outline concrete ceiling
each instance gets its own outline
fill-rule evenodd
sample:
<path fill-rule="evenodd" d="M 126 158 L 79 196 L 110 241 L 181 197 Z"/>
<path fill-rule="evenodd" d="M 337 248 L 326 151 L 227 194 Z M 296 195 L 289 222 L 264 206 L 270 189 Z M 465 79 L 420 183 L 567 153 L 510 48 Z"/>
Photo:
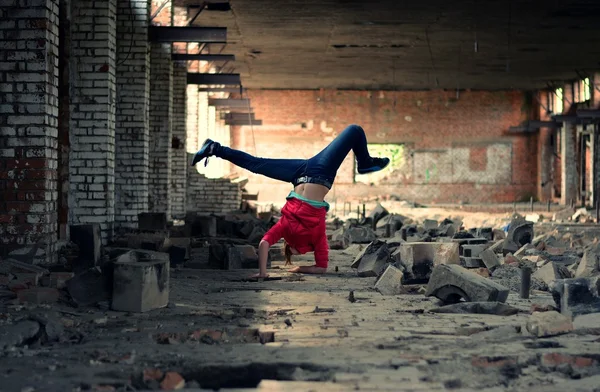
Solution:
<path fill-rule="evenodd" d="M 197 26 L 228 26 L 228 43 L 222 53 L 236 54 L 236 61 L 227 65 L 223 71 L 241 72 L 243 84 L 248 88 L 302 89 L 334 88 L 343 89 L 513 89 L 544 88 L 550 82 L 577 78 L 577 71 L 588 72 L 600 69 L 600 0 L 499 1 L 495 0 L 424 0 L 416 1 L 380 0 L 303 0 L 230 0 L 231 12 L 203 11 L 195 22 Z M 212 53 L 223 48 L 218 45 L 211 45 Z"/>

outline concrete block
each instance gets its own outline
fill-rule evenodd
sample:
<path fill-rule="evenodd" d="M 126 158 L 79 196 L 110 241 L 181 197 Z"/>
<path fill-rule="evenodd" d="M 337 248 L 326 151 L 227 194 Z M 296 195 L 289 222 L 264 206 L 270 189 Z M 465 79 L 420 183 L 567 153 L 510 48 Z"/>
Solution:
<path fill-rule="evenodd" d="M 152 251 L 166 251 L 170 245 L 170 240 L 167 233 L 129 233 L 123 239 L 116 241 L 118 245 L 133 249 L 142 249 Z"/>
<path fill-rule="evenodd" d="M 589 277 L 596 276 L 600 274 L 600 245 L 595 245 L 589 247 L 585 250 L 582 258 L 576 270 L 575 275 L 576 278 L 583 277 Z"/>
<path fill-rule="evenodd" d="M 442 264 L 435 267 L 429 281 L 425 295 L 428 296 L 435 296 L 444 302 L 449 303 L 453 303 L 457 302 L 462 298 L 469 302 L 496 301 L 501 302 L 505 302 L 509 293 L 509 289 L 489 279 L 487 279 L 458 265 L 444 265 Z"/>
<path fill-rule="evenodd" d="M 523 245 L 519 250 L 514 253 L 515 256 L 521 258 L 525 256 L 530 255 L 531 251 L 530 253 L 531 250 L 537 251 L 535 247 L 530 243 Z"/>
<path fill-rule="evenodd" d="M 85 306 L 94 304 L 102 301 L 109 300 L 112 292 L 112 269 L 107 266 L 106 268 L 94 267 L 76 275 L 71 279 L 66 282 L 66 288 L 72 298 L 78 305 Z"/>
<path fill-rule="evenodd" d="M 353 227 L 348 229 L 344 232 L 344 236 L 348 239 L 348 243 L 351 244 L 358 243 L 363 244 L 367 244 L 373 242 L 377 237 L 375 233 L 371 228 L 367 227 Z"/>
<path fill-rule="evenodd" d="M 70 225 L 70 240 L 79 246 L 79 259 L 78 266 L 82 269 L 87 269 L 96 266 L 100 262 L 102 242 L 101 233 L 101 229 L 99 224 L 85 224 L 81 225 Z"/>
<path fill-rule="evenodd" d="M 144 255 L 151 261 L 123 262 L 118 262 L 114 264 L 114 273 L 112 305 L 112 309 L 119 311 L 143 312 L 167 306 L 169 299 L 169 271 L 170 265 L 167 254 L 167 259 L 152 260 L 153 255 Z"/>
<path fill-rule="evenodd" d="M 504 240 L 506 237 L 506 233 L 502 230 L 498 229 L 494 229 L 493 231 L 493 235 L 491 240 L 495 242 L 502 240 Z"/>
<path fill-rule="evenodd" d="M 484 238 L 489 241 L 493 241 L 494 239 L 494 233 L 492 228 L 490 227 L 482 227 L 477 229 L 475 233 L 475 237 L 482 238 Z"/>
<path fill-rule="evenodd" d="M 473 245 L 467 244 L 462 246 L 462 256 L 467 257 L 473 258 L 476 257 L 480 257 L 481 252 L 488 248 L 488 244 L 479 244 Z"/>
<path fill-rule="evenodd" d="M 501 262 L 499 258 L 496 254 L 492 249 L 489 248 L 484 250 L 484 251 L 480 253 L 480 257 L 482 261 L 488 270 L 492 271 L 496 268 L 501 265 Z"/>
<path fill-rule="evenodd" d="M 503 253 L 506 254 L 510 252 L 514 254 L 516 252 L 525 245 L 532 242 L 534 237 L 533 222 L 527 221 L 521 218 L 511 220 L 510 227 L 503 245 Z"/>
<path fill-rule="evenodd" d="M 191 238 L 187 237 L 182 237 L 176 238 L 171 237 L 169 240 L 170 245 L 185 249 L 185 253 L 184 257 L 186 260 L 190 258 L 191 242 Z"/>
<path fill-rule="evenodd" d="M 367 216 L 369 218 L 377 224 L 379 220 L 383 218 L 384 217 L 389 215 L 389 212 L 379 203 L 377 203 L 376 207 L 372 210 L 371 210 Z"/>
<path fill-rule="evenodd" d="M 482 259 L 478 257 L 465 257 L 461 256 L 460 259 L 460 265 L 466 268 L 485 268 L 485 265 Z"/>
<path fill-rule="evenodd" d="M 255 247 L 250 245 L 232 245 L 228 249 L 227 259 L 225 265 L 225 269 L 229 270 L 247 268 L 258 268 L 258 255 Z"/>
<path fill-rule="evenodd" d="M 459 251 L 459 244 L 454 242 L 416 242 L 408 243 L 402 244 L 392 255 L 392 259 L 396 266 L 402 270 L 404 274 L 405 281 L 416 280 L 427 280 L 431 275 L 432 270 L 436 265 L 445 264 L 460 264 Z"/>
<path fill-rule="evenodd" d="M 364 249 L 357 257 L 351 267 L 353 268 L 357 268 L 358 276 L 363 277 L 379 276 L 384 270 L 390 260 L 390 255 L 389 250 L 384 242 L 377 240 L 375 240 Z"/>
<path fill-rule="evenodd" d="M 269 248 L 269 258 L 273 261 L 285 261 L 285 249 L 283 245 L 284 244 L 275 244 Z"/>
<path fill-rule="evenodd" d="M 217 217 L 212 215 L 205 215 L 194 213 L 187 213 L 185 220 L 186 224 L 186 228 L 188 231 L 187 235 L 195 237 L 199 236 L 204 237 L 217 237 Z"/>
<path fill-rule="evenodd" d="M 544 282 L 549 285 L 556 280 L 561 279 L 570 278 L 570 272 L 563 266 L 556 264 L 558 263 L 549 262 L 539 269 L 532 274 L 532 277 L 540 280 Z"/>
<path fill-rule="evenodd" d="M 397 268 L 392 265 L 388 265 L 385 271 L 377 281 L 374 287 L 383 295 L 394 295 L 401 294 L 402 290 L 402 284 L 403 274 L 401 270 Z"/>
<path fill-rule="evenodd" d="M 549 286 L 554 300 L 561 313 L 567 316 L 573 316 L 600 312 L 600 277 L 592 277 L 588 278 L 577 278 L 556 280 Z"/>
<path fill-rule="evenodd" d="M 534 312 L 529 318 L 526 324 L 526 329 L 533 335 L 539 338 L 541 338 L 559 335 L 571 332 L 574 328 L 571 318 L 559 313 L 555 311 L 549 311 L 545 312 Z"/>
<path fill-rule="evenodd" d="M 138 229 L 142 231 L 163 231 L 167 230 L 167 218 L 165 212 L 158 212 L 160 213 L 152 212 L 138 213 Z"/>
<path fill-rule="evenodd" d="M 434 230 L 438 228 L 438 224 L 439 225 L 437 220 L 430 219 L 426 219 L 424 220 L 423 221 L 423 226 L 425 229 L 426 230 Z"/>

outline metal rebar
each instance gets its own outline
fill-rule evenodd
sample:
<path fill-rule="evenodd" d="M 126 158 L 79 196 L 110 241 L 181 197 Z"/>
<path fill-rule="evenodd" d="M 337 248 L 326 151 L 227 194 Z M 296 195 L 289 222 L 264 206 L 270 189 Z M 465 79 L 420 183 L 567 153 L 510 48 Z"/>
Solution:
<path fill-rule="evenodd" d="M 360 206 L 357 206 L 357 219 L 361 220 L 360 219 Z"/>
<path fill-rule="evenodd" d="M 520 298 L 524 299 L 528 299 L 530 294 L 531 278 L 531 271 L 529 268 L 525 267 L 521 269 L 521 279 L 520 294 Z"/>
<path fill-rule="evenodd" d="M 362 214 L 364 220 L 366 216 L 366 206 L 364 202 L 362 205 Z"/>
<path fill-rule="evenodd" d="M 401 229 L 401 237 L 405 242 L 407 239 L 407 231 L 405 227 L 404 227 L 402 228 Z"/>
<path fill-rule="evenodd" d="M 532 213 L 534 210 L 534 202 L 533 197 L 530 197 L 530 209 Z"/>
<path fill-rule="evenodd" d="M 547 212 L 550 212 L 551 203 L 549 199 L 547 202 Z"/>
<path fill-rule="evenodd" d="M 388 222 L 385 226 L 385 234 L 386 238 L 392 237 L 391 236 L 391 224 L 389 223 Z"/>

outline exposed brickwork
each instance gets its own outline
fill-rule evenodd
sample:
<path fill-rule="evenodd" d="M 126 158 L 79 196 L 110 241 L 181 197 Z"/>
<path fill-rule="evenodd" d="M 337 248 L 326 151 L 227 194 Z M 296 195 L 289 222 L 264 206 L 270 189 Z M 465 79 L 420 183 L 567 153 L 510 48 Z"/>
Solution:
<path fill-rule="evenodd" d="M 186 136 L 186 149 L 188 153 L 196 153 L 198 146 L 198 132 L 197 134 L 199 116 L 198 115 L 198 98 L 199 94 L 197 85 L 187 85 L 187 104 L 186 127 L 187 131 Z"/>
<path fill-rule="evenodd" d="M 187 160 L 186 147 L 186 115 L 187 69 L 185 63 L 173 63 L 173 106 L 171 160 L 171 207 L 173 217 L 183 217 L 186 211 L 186 198 L 187 172 L 189 164 Z"/>
<path fill-rule="evenodd" d="M 70 169 L 69 224 L 100 223 L 104 244 L 112 237 L 115 211 L 114 186 L 115 139 L 116 67 L 116 20 L 117 0 L 98 0 L 94 1 L 74 1 L 72 9 L 72 92 L 69 165 Z"/>
<path fill-rule="evenodd" d="M 555 130 L 547 128 L 541 128 L 538 137 L 538 174 L 537 178 L 538 194 L 539 200 L 544 201 L 552 200 L 554 194 L 553 189 L 555 180 L 554 163 L 553 145 L 555 137 Z M 545 92 L 540 92 L 538 96 L 540 101 L 538 118 L 543 121 L 549 121 L 550 117 L 545 108 L 549 108 L 549 95 Z"/>
<path fill-rule="evenodd" d="M 152 43 L 151 48 L 150 112 L 149 187 L 149 196 L 148 207 L 151 212 L 167 212 L 167 219 L 170 219 L 171 211 L 171 149 L 173 102 L 173 69 L 171 57 L 171 44 Z"/>
<path fill-rule="evenodd" d="M 0 116 L 0 254 L 4 255 L 15 248 L 41 240 L 45 243 L 42 247 L 45 253 L 41 262 L 53 262 L 55 258 L 54 250 L 57 237 L 57 146 L 58 88 L 58 0 L 20 1 L 15 0 L 0 2 Z"/>
<path fill-rule="evenodd" d="M 570 204 L 571 202 L 578 203 L 578 196 L 579 190 L 576 153 L 577 147 L 577 125 L 569 123 L 564 123 L 562 129 L 560 142 L 561 148 L 561 158 L 560 162 L 561 172 L 561 196 L 560 200 L 561 204 Z M 574 101 L 574 92 L 572 83 L 566 83 L 563 89 L 564 98 L 563 103 L 566 112 L 569 112 L 570 108 Z"/>
<path fill-rule="evenodd" d="M 428 202 L 508 202 L 525 199 L 536 193 L 537 159 L 537 137 L 528 135 L 508 135 L 508 128 L 529 118 L 531 110 L 523 93 L 516 91 L 482 92 L 462 92 L 457 100 L 454 92 L 434 91 L 409 92 L 371 91 L 318 91 L 252 90 L 248 92 L 258 119 L 263 119 L 263 126 L 254 126 L 257 155 L 267 157 L 309 157 L 315 154 L 349 124 L 356 123 L 363 126 L 370 143 L 392 143 L 405 144 L 409 149 L 407 165 L 378 186 L 352 185 L 353 159 L 347 159 L 340 169 L 331 197 L 346 198 L 392 193 L 404 198 Z M 269 197 L 283 198 L 291 186 L 245 172 L 251 180 L 248 186 L 250 191 L 258 191 L 269 185 Z M 254 154 L 254 144 L 250 127 L 232 127 L 232 146 Z M 487 166 L 483 172 L 469 170 L 471 149 L 486 150 Z M 444 172 L 433 180 L 432 174 Z"/>
<path fill-rule="evenodd" d="M 117 34 L 120 38 L 117 42 L 117 98 L 115 154 L 115 185 L 116 191 L 115 222 L 118 227 L 136 227 L 138 213 L 148 211 L 149 132 L 150 53 L 147 35 L 150 5 L 148 0 L 118 0 Z"/>
<path fill-rule="evenodd" d="M 195 170 L 189 170 L 188 175 L 187 198 L 186 202 L 188 211 L 214 212 L 228 212 L 240 208 L 241 200 L 241 190 L 239 185 L 232 183 L 227 179 L 209 179 Z M 191 161 L 191 154 L 189 158 Z"/>

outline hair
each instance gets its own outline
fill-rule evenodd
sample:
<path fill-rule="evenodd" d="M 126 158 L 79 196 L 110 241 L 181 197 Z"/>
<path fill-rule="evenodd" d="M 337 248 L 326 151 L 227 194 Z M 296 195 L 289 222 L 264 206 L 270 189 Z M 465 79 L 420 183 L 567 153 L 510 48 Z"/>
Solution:
<path fill-rule="evenodd" d="M 292 258 L 292 253 L 290 245 L 286 242 L 284 240 L 284 246 L 285 262 L 285 266 L 292 265 L 291 256 Z"/>

